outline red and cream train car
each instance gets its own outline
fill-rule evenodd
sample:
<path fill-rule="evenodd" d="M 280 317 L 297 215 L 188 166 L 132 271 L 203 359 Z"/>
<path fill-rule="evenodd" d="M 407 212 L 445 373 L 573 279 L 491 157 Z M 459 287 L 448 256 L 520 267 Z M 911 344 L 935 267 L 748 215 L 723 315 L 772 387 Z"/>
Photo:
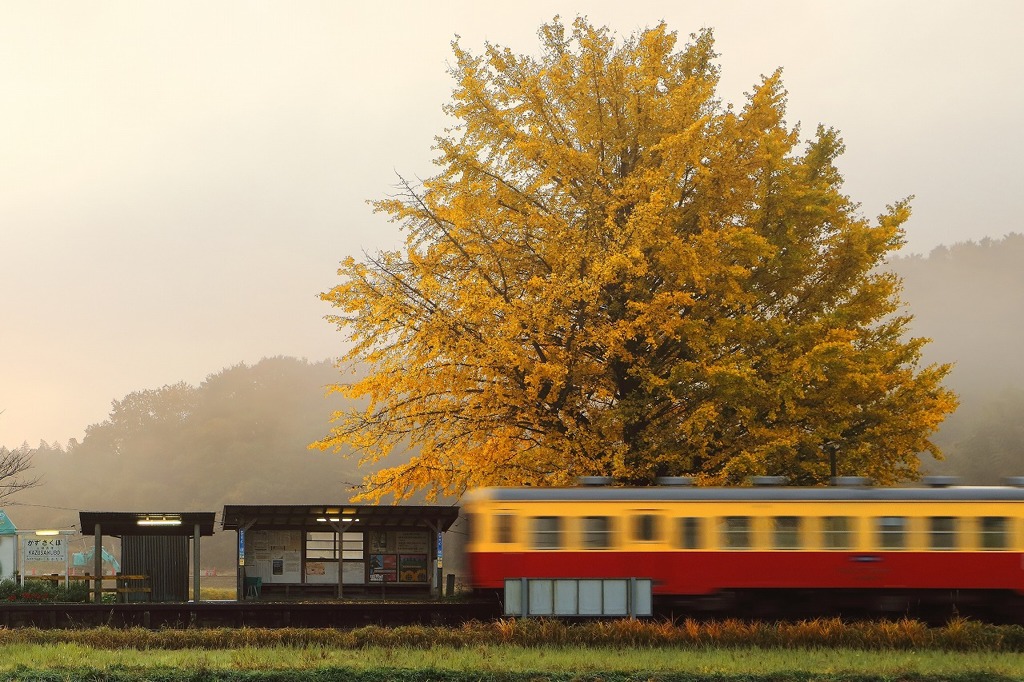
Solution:
<path fill-rule="evenodd" d="M 471 492 L 462 502 L 470 527 L 466 551 L 472 583 L 478 592 L 501 591 L 507 579 L 635 578 L 652 580 L 652 598 L 658 611 L 713 610 L 760 615 L 813 615 L 860 612 L 897 613 L 958 608 L 961 613 L 1015 611 L 1024 593 L 1024 488 L 937 486 L 914 488 L 874 488 L 863 485 L 811 488 L 768 486 L 709 488 L 676 485 L 641 488 L 586 486 L 571 488 L 486 488 Z"/>

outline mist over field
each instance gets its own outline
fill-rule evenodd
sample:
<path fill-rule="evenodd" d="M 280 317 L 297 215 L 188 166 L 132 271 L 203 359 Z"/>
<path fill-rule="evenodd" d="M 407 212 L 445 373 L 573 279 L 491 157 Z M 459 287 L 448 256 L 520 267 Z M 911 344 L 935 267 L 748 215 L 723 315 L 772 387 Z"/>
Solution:
<path fill-rule="evenodd" d="M 327 393 L 328 385 L 346 380 L 333 363 L 275 356 L 252 365 L 240 364 L 216 371 L 197 387 L 186 383 L 140 389 L 114 402 L 107 420 L 87 426 L 82 442 L 21 444 L 31 454 L 43 484 L 9 499 L 5 509 L 19 527 L 77 528 L 79 510 L 199 510 L 220 512 L 225 504 L 312 504 L 346 502 L 365 473 L 351 457 L 308 449 L 308 445 L 326 434 L 332 412 L 346 405 L 338 393 Z M 947 384 L 960 394 L 961 407 L 943 425 L 935 438 L 946 454 L 945 461 L 924 460 L 924 471 L 961 476 L 965 483 L 991 484 L 1008 475 L 1024 475 L 1024 356 L 1024 330 L 1019 313 L 1024 306 L 1024 235 L 1012 234 L 1005 238 L 938 248 L 928 255 L 895 258 L 890 266 L 904 278 L 906 309 L 914 315 L 913 334 L 933 338 L 924 353 L 927 362 L 956 362 Z M 234 533 L 219 533 L 204 552 L 204 560 L 225 570 L 232 564 Z"/>
<path fill-rule="evenodd" d="M 960 394 L 960 408 L 942 424 L 936 439 L 946 456 L 945 462 L 925 462 L 925 471 L 962 476 L 965 483 L 992 484 L 1007 476 L 1024 474 L 1024 352 L 1024 235 L 1015 233 L 1000 239 L 961 243 L 933 250 L 928 256 L 907 256 L 894 259 L 890 266 L 904 278 L 904 297 L 909 312 L 915 316 L 912 333 L 933 339 L 924 350 L 925 361 L 956 363 L 945 383 Z"/>

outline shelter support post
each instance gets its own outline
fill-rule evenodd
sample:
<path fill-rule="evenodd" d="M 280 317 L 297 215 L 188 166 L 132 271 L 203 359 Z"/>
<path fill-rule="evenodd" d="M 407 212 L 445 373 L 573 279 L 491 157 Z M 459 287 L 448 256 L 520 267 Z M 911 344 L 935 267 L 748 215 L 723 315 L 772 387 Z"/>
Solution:
<path fill-rule="evenodd" d="M 250 519 L 241 524 L 237 530 L 238 541 L 236 544 L 237 561 L 236 578 L 236 601 L 242 601 L 245 597 L 245 580 L 246 574 L 244 540 L 246 531 L 256 523 L 256 519 Z"/>
<path fill-rule="evenodd" d="M 442 544 L 441 535 L 444 524 L 443 519 L 438 519 L 437 524 L 425 519 L 425 523 L 433 533 L 434 537 L 432 538 L 431 547 L 429 555 L 434 569 L 430 574 L 432 577 L 431 594 L 439 599 L 442 595 Z"/>
<path fill-rule="evenodd" d="M 94 589 L 94 595 L 93 599 L 94 603 L 102 603 L 102 537 L 101 526 L 98 522 L 94 528 L 94 577 L 93 583 Z"/>
<path fill-rule="evenodd" d="M 201 527 L 199 523 L 194 524 L 193 547 L 193 601 L 197 604 L 200 600 L 201 573 L 200 566 L 200 547 Z"/>
<path fill-rule="evenodd" d="M 339 600 L 343 598 L 343 589 L 344 533 L 352 526 L 352 522 L 342 523 L 331 521 L 330 524 L 337 534 L 338 570 L 336 596 Z"/>

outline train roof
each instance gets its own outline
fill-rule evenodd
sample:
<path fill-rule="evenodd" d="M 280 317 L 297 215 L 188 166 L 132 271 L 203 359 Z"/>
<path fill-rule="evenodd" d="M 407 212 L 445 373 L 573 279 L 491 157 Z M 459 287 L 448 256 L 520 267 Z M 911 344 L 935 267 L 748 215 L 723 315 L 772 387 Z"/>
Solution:
<path fill-rule="evenodd" d="M 1012 486 L 965 486 L 906 488 L 880 488 L 862 486 L 840 487 L 707 487 L 673 486 L 631 487 L 603 486 L 583 486 L 567 488 L 481 488 L 468 493 L 463 502 L 484 500 L 514 502 L 573 502 L 596 501 L 619 502 L 678 502 L 743 501 L 747 502 L 842 501 L 886 502 L 891 501 L 959 501 L 968 502 L 991 501 L 1024 501 L 1024 488 Z"/>

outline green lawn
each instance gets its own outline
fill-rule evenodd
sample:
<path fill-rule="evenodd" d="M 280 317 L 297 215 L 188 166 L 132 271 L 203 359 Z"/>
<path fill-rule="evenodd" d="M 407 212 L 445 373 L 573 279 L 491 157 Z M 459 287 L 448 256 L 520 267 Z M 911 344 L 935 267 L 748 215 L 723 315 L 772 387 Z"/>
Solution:
<path fill-rule="evenodd" d="M 572 624 L 551 620 L 525 619 L 466 624 L 457 628 L 419 626 L 334 629 L 191 628 L 150 630 L 140 628 L 0 629 L 0 680 L 113 682 L 162 681 L 216 682 L 229 681 L 265 682 L 346 680 L 354 682 L 883 682 L 1024 682 L 1024 627 L 990 625 L 960 618 L 936 629 L 912 620 L 846 623 L 833 618 L 799 623 L 611 621 Z"/>
<path fill-rule="evenodd" d="M 173 679 L 175 675 L 187 679 L 300 679 L 325 675 L 324 679 L 355 679 L 458 680 L 590 680 L 605 679 L 668 680 L 680 679 L 823 680 L 921 680 L 1024 680 L 1024 653 L 916 651 L 909 650 L 869 651 L 841 649 L 677 648 L 614 648 L 550 647 L 527 648 L 511 645 L 494 645 L 470 647 L 338 649 L 319 646 L 280 646 L 259 648 L 115 650 L 72 644 L 17 644 L 0 646 L 0 674 L 6 679 Z"/>

